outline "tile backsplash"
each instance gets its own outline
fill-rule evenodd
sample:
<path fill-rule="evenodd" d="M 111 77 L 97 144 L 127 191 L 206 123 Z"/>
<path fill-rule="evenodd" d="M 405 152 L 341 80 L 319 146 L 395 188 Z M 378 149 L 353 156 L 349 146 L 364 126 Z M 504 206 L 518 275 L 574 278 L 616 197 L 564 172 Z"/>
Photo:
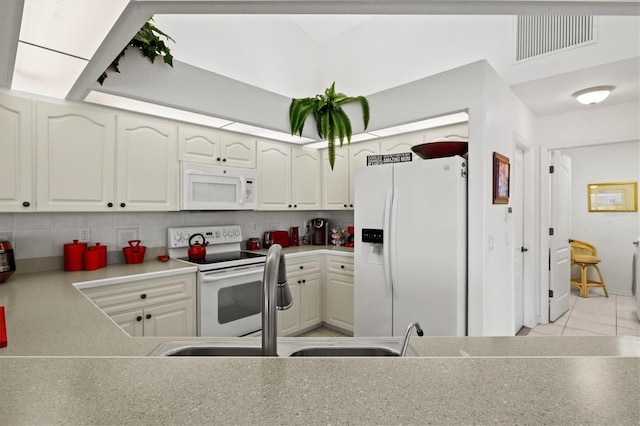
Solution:
<path fill-rule="evenodd" d="M 346 227 L 353 224 L 353 211 L 298 211 L 294 212 L 234 211 L 184 211 L 179 212 L 101 213 L 0 213 L 0 238 L 11 241 L 17 259 L 27 259 L 63 256 L 63 245 L 79 238 L 80 228 L 89 228 L 91 244 L 98 242 L 107 246 L 109 251 L 119 252 L 129 239 L 140 239 L 143 245 L 152 248 L 164 248 L 167 244 L 166 228 L 176 226 L 241 224 L 243 240 L 252 237 L 262 237 L 264 232 L 271 229 L 287 230 L 294 225 L 300 227 L 301 239 L 304 234 L 303 222 L 317 217 L 328 218 L 330 223 Z M 256 224 L 257 231 L 253 231 L 253 224 Z"/>

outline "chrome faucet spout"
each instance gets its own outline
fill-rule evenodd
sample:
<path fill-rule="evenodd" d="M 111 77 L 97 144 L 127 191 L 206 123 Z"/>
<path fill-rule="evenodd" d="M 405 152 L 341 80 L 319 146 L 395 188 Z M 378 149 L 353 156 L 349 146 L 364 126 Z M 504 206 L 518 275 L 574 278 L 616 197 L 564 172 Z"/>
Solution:
<path fill-rule="evenodd" d="M 262 356 L 277 356 L 277 342 L 276 309 L 284 310 L 288 309 L 294 304 L 291 295 L 287 282 L 285 260 L 281 245 L 275 244 L 270 247 L 267 255 L 263 277 L 262 296 Z"/>
<path fill-rule="evenodd" d="M 403 345 L 400 354 L 401 358 L 402 357 L 406 356 L 407 348 L 408 350 L 409 341 L 412 329 L 415 327 L 417 335 L 419 336 L 423 336 L 424 334 L 423 330 L 418 322 L 412 322 L 408 327 L 404 338 Z"/>

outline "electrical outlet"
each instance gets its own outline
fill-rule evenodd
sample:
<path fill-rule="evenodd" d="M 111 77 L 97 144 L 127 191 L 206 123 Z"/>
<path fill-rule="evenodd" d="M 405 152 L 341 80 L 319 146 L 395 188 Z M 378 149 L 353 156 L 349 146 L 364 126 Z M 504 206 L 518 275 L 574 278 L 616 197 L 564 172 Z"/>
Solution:
<path fill-rule="evenodd" d="M 280 223 L 276 222 L 270 222 L 269 225 L 269 230 L 279 230 L 280 228 Z"/>
<path fill-rule="evenodd" d="M 90 228 L 80 228 L 79 231 L 78 240 L 81 242 L 89 242 L 90 240 Z"/>
<path fill-rule="evenodd" d="M 252 222 L 251 225 L 251 232 L 256 233 L 258 232 L 258 224 L 256 222 Z"/>

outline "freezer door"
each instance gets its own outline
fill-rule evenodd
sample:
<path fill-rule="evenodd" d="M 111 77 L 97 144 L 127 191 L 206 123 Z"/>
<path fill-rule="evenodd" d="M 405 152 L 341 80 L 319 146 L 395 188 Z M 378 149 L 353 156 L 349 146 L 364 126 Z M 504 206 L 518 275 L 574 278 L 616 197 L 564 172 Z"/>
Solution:
<path fill-rule="evenodd" d="M 385 259 L 389 254 L 389 247 L 386 241 L 388 237 L 388 225 L 392 196 L 392 174 L 393 166 L 385 165 L 364 167 L 355 169 L 354 186 L 355 190 L 354 199 L 355 210 L 354 217 L 355 236 L 354 240 L 354 336 L 391 336 L 392 330 L 392 310 L 391 291 L 389 279 L 390 275 Z M 383 243 L 363 243 L 362 228 L 369 229 L 382 230 L 383 238 Z"/>
<path fill-rule="evenodd" d="M 394 190 L 390 237 L 393 283 L 393 336 L 402 336 L 411 322 L 418 320 L 427 336 L 466 336 L 466 294 L 467 290 L 466 267 L 466 178 L 465 158 L 452 157 L 397 164 L 394 168 Z"/>

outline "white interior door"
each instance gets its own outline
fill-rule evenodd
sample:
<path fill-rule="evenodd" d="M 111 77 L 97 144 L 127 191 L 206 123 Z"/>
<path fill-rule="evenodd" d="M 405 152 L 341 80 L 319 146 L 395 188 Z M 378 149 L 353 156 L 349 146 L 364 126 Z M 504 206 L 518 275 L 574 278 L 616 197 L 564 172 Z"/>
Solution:
<path fill-rule="evenodd" d="M 524 154 L 521 149 L 516 149 L 516 154 L 513 162 L 512 185 L 514 189 L 512 192 L 512 216 L 514 220 L 514 293 L 514 335 L 518 333 L 524 324 L 524 265 L 526 248 L 524 246 L 524 174 L 523 170 Z"/>
<path fill-rule="evenodd" d="M 557 151 L 550 151 L 550 163 L 553 171 L 550 175 L 550 236 L 549 245 L 550 249 L 549 282 L 549 321 L 554 321 L 569 309 L 570 281 L 570 247 L 569 243 L 571 196 L 571 159 Z"/>

